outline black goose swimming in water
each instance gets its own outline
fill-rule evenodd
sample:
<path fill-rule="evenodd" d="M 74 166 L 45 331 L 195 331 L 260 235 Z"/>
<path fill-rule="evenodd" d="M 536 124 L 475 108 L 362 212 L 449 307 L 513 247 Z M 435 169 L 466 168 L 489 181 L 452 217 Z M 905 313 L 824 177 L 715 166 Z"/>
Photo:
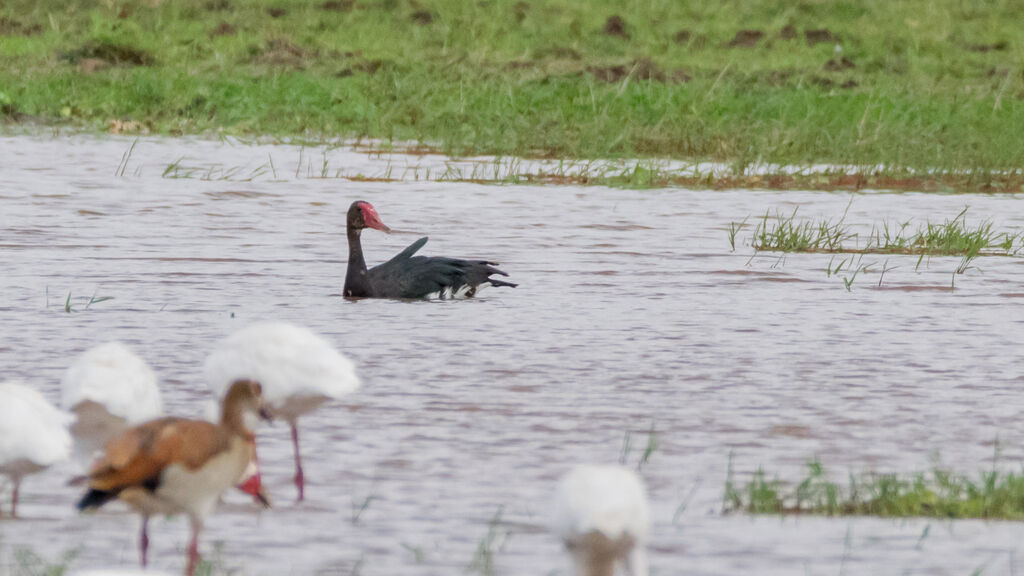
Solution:
<path fill-rule="evenodd" d="M 343 292 L 344 297 L 402 298 L 415 299 L 436 297 L 441 299 L 473 297 L 482 285 L 517 287 L 514 283 L 493 279 L 491 275 L 508 276 L 496 267 L 497 263 L 481 260 L 469 260 L 441 257 L 414 256 L 427 243 L 427 236 L 419 239 L 390 260 L 368 270 L 362 252 L 360 236 L 363 229 L 368 228 L 389 232 L 372 205 L 364 201 L 356 201 L 350 206 L 347 216 L 347 233 L 349 248 L 348 266 Z"/>

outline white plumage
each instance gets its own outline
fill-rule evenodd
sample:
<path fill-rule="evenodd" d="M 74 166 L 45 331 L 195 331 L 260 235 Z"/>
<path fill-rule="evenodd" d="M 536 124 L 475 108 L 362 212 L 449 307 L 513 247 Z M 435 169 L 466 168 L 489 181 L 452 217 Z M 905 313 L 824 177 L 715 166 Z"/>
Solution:
<path fill-rule="evenodd" d="M 552 529 L 563 539 L 573 558 L 577 574 L 581 576 L 612 575 L 615 564 L 623 563 L 627 574 L 634 576 L 647 576 L 647 566 L 645 544 L 650 522 L 648 505 L 642 481 L 633 471 L 617 466 L 579 465 L 563 477 L 557 488 Z"/>
<path fill-rule="evenodd" d="M 19 486 L 23 477 L 40 471 L 69 457 L 72 443 L 71 437 L 66 428 L 72 418 L 52 405 L 37 391 L 27 386 L 11 382 L 2 382 L 0 386 L 0 473 L 8 476 L 13 484 L 12 506 L 11 513 L 16 516 Z"/>
<path fill-rule="evenodd" d="M 220 343 L 207 359 L 205 369 L 208 383 L 217 396 L 221 397 L 230 383 L 239 378 L 252 378 L 262 383 L 264 397 L 273 415 L 287 421 L 291 428 L 295 454 L 296 474 L 295 481 L 301 501 L 304 497 L 304 480 L 299 449 L 297 419 L 331 399 L 337 399 L 358 389 L 360 385 L 353 363 L 324 339 L 306 328 L 284 323 L 274 322 L 253 325 L 237 331 Z"/>
<path fill-rule="evenodd" d="M 71 431 L 77 440 L 79 452 L 88 459 L 112 437 L 128 427 L 158 417 L 162 414 L 162 403 L 156 376 L 148 364 L 120 342 L 109 342 L 90 349 L 78 356 L 62 377 L 62 406 L 77 417 Z"/>

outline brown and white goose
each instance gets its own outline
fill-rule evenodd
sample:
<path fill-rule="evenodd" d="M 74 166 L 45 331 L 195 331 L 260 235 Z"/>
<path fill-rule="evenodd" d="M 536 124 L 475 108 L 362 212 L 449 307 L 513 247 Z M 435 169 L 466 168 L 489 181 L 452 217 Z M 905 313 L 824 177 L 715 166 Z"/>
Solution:
<path fill-rule="evenodd" d="M 198 538 L 205 516 L 209 514 L 222 494 L 245 477 L 255 459 L 255 438 L 250 426 L 252 416 L 268 417 L 264 404 L 261 385 L 253 380 L 238 380 L 233 383 L 224 398 L 219 425 L 207 421 L 168 417 L 157 419 L 126 430 L 108 442 L 102 455 L 93 463 L 88 479 L 89 490 L 78 503 L 79 510 L 97 508 L 114 499 L 123 500 L 142 515 L 140 549 L 142 566 L 147 564 L 148 534 L 148 518 L 153 515 L 186 514 L 190 520 L 191 534 L 187 574 L 193 576 L 198 559 Z"/>

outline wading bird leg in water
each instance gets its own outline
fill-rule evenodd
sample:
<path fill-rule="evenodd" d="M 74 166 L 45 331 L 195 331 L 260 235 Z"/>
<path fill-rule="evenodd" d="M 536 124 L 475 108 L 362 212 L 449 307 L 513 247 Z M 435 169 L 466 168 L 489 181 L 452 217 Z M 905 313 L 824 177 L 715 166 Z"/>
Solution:
<path fill-rule="evenodd" d="M 295 459 L 296 473 L 294 480 L 298 491 L 298 501 L 304 501 L 304 475 L 302 467 L 299 443 L 299 437 L 296 421 L 290 424 Z"/>
<path fill-rule="evenodd" d="M 149 544 L 148 529 L 148 516 L 144 515 L 142 519 L 140 539 L 140 553 L 141 565 L 143 568 L 147 567 L 148 559 L 148 548 Z"/>
<path fill-rule="evenodd" d="M 194 576 L 196 566 L 199 560 L 198 543 L 198 536 L 202 526 L 201 520 L 195 519 L 192 522 L 192 534 L 188 551 L 189 557 L 188 566 L 186 572 L 187 576 Z"/>

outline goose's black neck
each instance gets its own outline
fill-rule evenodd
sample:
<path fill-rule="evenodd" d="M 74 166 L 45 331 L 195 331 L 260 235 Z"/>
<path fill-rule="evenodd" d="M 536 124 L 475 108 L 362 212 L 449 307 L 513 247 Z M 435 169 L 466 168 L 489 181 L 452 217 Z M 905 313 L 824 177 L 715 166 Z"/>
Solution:
<path fill-rule="evenodd" d="M 347 231 L 349 250 L 348 266 L 343 291 L 343 297 L 368 297 L 372 294 L 367 269 L 362 250 L 360 238 L 362 230 L 348 226 Z"/>

